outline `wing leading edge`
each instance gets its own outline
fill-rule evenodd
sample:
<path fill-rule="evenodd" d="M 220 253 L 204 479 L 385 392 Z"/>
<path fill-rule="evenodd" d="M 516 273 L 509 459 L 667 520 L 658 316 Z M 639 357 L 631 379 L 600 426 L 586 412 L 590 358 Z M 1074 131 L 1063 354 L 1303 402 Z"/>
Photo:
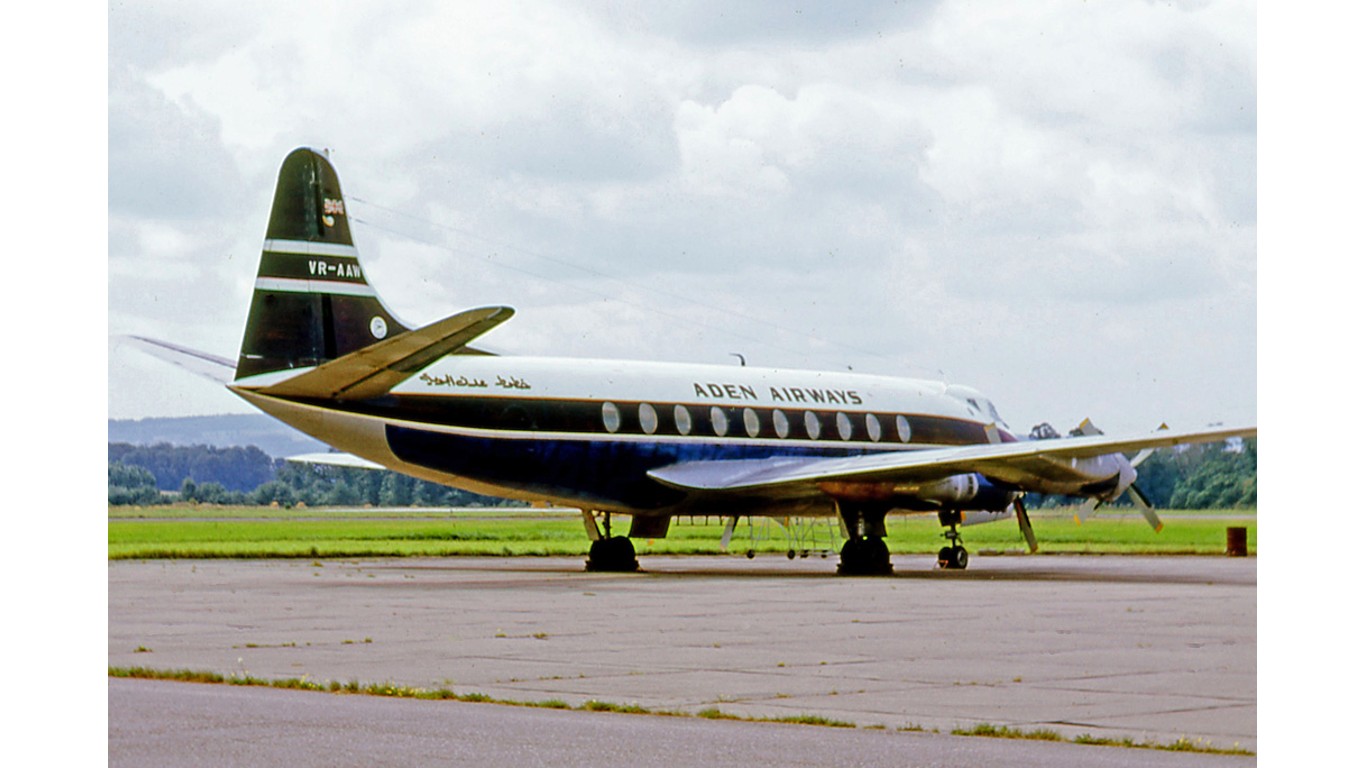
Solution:
<path fill-rule="evenodd" d="M 652 470 L 647 474 L 666 485 L 693 491 L 788 495 L 831 483 L 861 484 L 918 483 L 972 471 L 1023 489 L 1047 491 L 1048 483 L 1083 482 L 1092 478 L 1075 466 L 1075 462 L 1115 453 L 1256 436 L 1256 428 L 1231 428 L 1156 433 L 1130 437 L 1090 436 L 881 453 L 841 458 L 816 459 L 783 457 L 754 460 L 684 462 Z"/>

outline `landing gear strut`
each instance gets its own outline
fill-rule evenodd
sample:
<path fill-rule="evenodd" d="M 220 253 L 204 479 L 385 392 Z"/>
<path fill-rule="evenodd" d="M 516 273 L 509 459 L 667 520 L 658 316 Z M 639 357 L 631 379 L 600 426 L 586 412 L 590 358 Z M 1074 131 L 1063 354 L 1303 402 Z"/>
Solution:
<path fill-rule="evenodd" d="M 966 568 L 968 563 L 968 552 L 962 545 L 962 538 L 957 530 L 957 526 L 961 521 L 961 512 L 954 510 L 946 510 L 939 513 L 941 525 L 949 526 L 949 530 L 942 535 L 949 541 L 949 545 L 939 549 L 937 564 L 939 568 L 960 570 Z"/>
<path fill-rule="evenodd" d="M 849 536 L 841 550 L 837 573 L 841 575 L 892 575 L 892 569 L 888 547 L 885 542 L 886 530 L 885 526 L 886 508 L 838 503 L 837 508 Z"/>
<path fill-rule="evenodd" d="M 603 513 L 603 529 L 599 529 L 597 522 L 591 510 L 582 510 L 586 530 L 592 540 L 585 570 L 592 572 L 635 572 L 639 570 L 639 564 L 636 558 L 633 545 L 627 536 L 611 536 L 611 513 Z"/>

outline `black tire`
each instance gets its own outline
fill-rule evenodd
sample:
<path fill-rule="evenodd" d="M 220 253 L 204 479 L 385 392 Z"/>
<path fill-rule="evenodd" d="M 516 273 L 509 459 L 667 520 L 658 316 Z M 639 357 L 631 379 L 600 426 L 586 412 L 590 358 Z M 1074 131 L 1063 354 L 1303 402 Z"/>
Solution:
<path fill-rule="evenodd" d="M 955 569 L 966 569 L 968 562 L 968 551 L 963 547 L 957 546 L 952 548 L 951 555 L 951 567 Z"/>
<path fill-rule="evenodd" d="M 938 555 L 938 566 L 941 568 L 948 568 L 952 567 L 952 548 L 947 546 L 940 549 Z"/>
<path fill-rule="evenodd" d="M 601 572 L 633 572 L 639 569 L 633 546 L 628 537 L 616 536 L 591 542 L 587 570 Z"/>

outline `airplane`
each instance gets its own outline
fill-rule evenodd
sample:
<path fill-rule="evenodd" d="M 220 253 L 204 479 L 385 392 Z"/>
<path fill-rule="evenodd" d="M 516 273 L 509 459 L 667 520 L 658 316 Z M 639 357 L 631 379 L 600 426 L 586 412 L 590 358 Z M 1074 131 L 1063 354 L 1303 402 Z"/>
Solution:
<path fill-rule="evenodd" d="M 328 157 L 306 146 L 289 153 L 280 170 L 239 357 L 234 362 L 151 340 L 160 346 L 233 371 L 228 388 L 253 406 L 341 451 L 312 457 L 325 463 L 386 469 L 483 494 L 580 509 L 590 544 L 586 568 L 595 571 L 635 571 L 640 567 L 631 539 L 665 537 L 673 518 L 686 515 L 794 518 L 835 516 L 844 539 L 836 572 L 845 575 L 891 575 L 885 520 L 890 513 L 934 513 L 947 530 L 937 563 L 944 569 L 965 569 L 969 557 L 957 527 L 1014 517 L 1032 553 L 1038 547 L 1022 498 L 1028 492 L 1085 497 L 1085 512 L 1128 493 L 1158 531 L 1162 524 L 1138 488 L 1136 466 L 1155 448 L 1256 436 L 1255 426 L 1110 437 L 1086 422 L 1071 436 L 1037 440 L 1012 434 L 987 396 L 968 386 L 860 373 L 638 361 L 498 355 L 471 344 L 515 314 L 509 306 L 471 308 L 419 328 L 400 321 L 369 284 L 354 244 L 339 178 Z M 631 518 L 626 535 L 612 529 L 612 515 Z"/>

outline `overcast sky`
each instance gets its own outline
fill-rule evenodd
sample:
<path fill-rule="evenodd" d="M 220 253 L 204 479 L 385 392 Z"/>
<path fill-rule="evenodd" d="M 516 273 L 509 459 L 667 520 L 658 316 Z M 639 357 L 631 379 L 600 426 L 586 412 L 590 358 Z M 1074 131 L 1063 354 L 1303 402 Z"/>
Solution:
<path fill-rule="evenodd" d="M 999 2 L 727 3 L 506 2 L 232 3 L 143 2 L 111 5 L 109 20 L 109 416 L 116 418 L 252 411 L 228 392 L 120 343 L 118 334 L 144 334 L 236 358 L 278 166 L 295 146 L 329 148 L 341 178 L 363 264 L 387 304 L 409 323 L 427 323 L 473 305 L 510 304 L 519 315 L 483 340 L 501 352 L 708 362 L 812 368 L 948 379 L 983 389 L 1017 432 L 1044 420 L 1066 429 L 1087 416 L 1111 432 L 1256 422 L 1257 148 L 1256 15 L 1252 2 Z"/>

